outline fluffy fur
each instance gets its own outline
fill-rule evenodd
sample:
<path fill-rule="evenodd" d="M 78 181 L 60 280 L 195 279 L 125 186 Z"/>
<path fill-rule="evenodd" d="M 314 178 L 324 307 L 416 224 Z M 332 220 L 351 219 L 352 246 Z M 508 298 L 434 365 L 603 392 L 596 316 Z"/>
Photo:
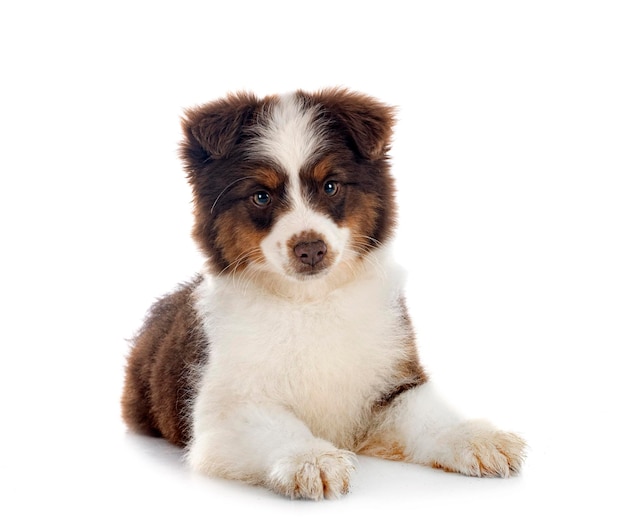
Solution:
<path fill-rule="evenodd" d="M 132 430 L 162 436 L 185 448 L 189 465 L 200 472 L 263 485 L 285 496 L 318 499 L 347 493 L 358 453 L 424 464 L 473 476 L 509 476 L 521 467 L 525 443 L 515 434 L 501 432 L 484 422 L 466 421 L 449 408 L 435 392 L 418 358 L 412 326 L 403 298 L 403 276 L 387 251 L 395 222 L 394 186 L 387 154 L 393 126 L 393 109 L 368 96 L 335 88 L 315 93 L 298 92 L 260 99 L 249 93 L 239 93 L 188 111 L 184 120 L 181 153 L 195 197 L 195 240 L 208 259 L 205 272 L 156 303 L 136 338 L 128 361 L 122 405 L 124 419 Z"/>

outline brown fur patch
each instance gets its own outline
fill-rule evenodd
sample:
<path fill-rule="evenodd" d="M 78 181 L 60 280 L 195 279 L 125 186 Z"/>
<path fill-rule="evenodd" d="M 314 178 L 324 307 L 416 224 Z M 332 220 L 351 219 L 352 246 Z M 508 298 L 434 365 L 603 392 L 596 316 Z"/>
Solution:
<path fill-rule="evenodd" d="M 176 291 L 166 296 L 153 305 L 143 327 L 136 337 L 127 363 L 125 383 L 122 398 L 122 415 L 129 428 L 140 433 L 163 437 L 180 447 L 188 442 L 190 431 L 189 417 L 191 400 L 195 392 L 195 370 L 207 352 L 208 344 L 200 327 L 193 307 L 192 294 L 200 279 L 198 279 L 190 283 L 183 285 Z"/>
<path fill-rule="evenodd" d="M 369 160 L 378 160 L 384 158 L 388 150 L 392 132 L 392 127 L 395 121 L 393 107 L 385 105 L 372 97 L 340 88 L 332 88 L 313 93 L 298 92 L 299 96 L 311 104 L 317 105 L 323 109 L 323 118 L 331 120 L 332 128 L 344 131 L 350 138 L 359 154 Z"/>
<path fill-rule="evenodd" d="M 319 183 L 322 183 L 331 176 L 337 164 L 335 158 L 332 154 L 323 157 L 313 165 L 312 169 L 310 173 L 313 179 Z"/>
<path fill-rule="evenodd" d="M 403 359 L 396 367 L 394 380 L 395 384 L 374 403 L 374 411 L 377 411 L 390 405 L 394 399 L 406 391 L 419 386 L 428 381 L 428 375 L 420 362 L 417 347 L 415 341 L 415 334 L 406 303 L 404 298 L 400 298 L 399 303 L 400 319 L 405 337 L 403 346 L 405 354 Z"/>
<path fill-rule="evenodd" d="M 244 208 L 235 208 L 225 212 L 216 219 L 214 229 L 216 234 L 215 239 L 215 245 L 220 248 L 223 256 L 230 266 L 227 272 L 243 271 L 251 261 L 262 261 L 264 258 L 259 246 L 266 233 L 257 229 L 250 223 L 241 222 L 241 216 L 246 213 L 238 210 Z"/>
<path fill-rule="evenodd" d="M 373 425 L 372 430 L 366 434 L 358 446 L 357 451 L 362 454 L 392 460 L 403 461 L 408 459 L 403 444 L 395 437 L 393 432 L 387 430 L 384 424 L 385 414 L 393 405 L 395 400 L 405 392 L 421 385 L 428 381 L 428 376 L 419 360 L 417 348 L 415 344 L 414 332 L 406 304 L 403 298 L 399 302 L 398 309 L 400 313 L 401 330 L 405 337 L 403 346 L 405 354 L 403 360 L 396 366 L 393 385 L 373 403 L 372 409 Z"/>
<path fill-rule="evenodd" d="M 273 190 L 284 184 L 285 178 L 272 168 L 266 167 L 259 167 L 254 173 L 255 179 L 261 184 L 268 189 Z"/>
<path fill-rule="evenodd" d="M 214 160 L 228 157 L 241 137 L 242 130 L 250 124 L 254 113 L 263 105 L 263 101 L 253 94 L 244 92 L 239 92 L 204 105 L 188 109 L 182 124 L 186 139 L 182 146 L 181 151 L 183 158 L 187 163 L 187 168 L 190 173 L 194 173 L 198 165 L 203 165 L 207 160 L 207 155 Z"/>
<path fill-rule="evenodd" d="M 361 197 L 357 206 L 349 203 L 345 221 L 342 226 L 348 227 L 351 231 L 352 243 L 353 247 L 361 254 L 367 253 L 363 249 L 368 249 L 376 245 L 369 234 L 374 233 L 378 219 L 375 213 L 380 208 L 379 197 L 367 194 Z"/>
<path fill-rule="evenodd" d="M 359 447 L 358 453 L 374 457 L 397 461 L 403 461 L 407 459 L 403 446 L 399 441 L 389 440 L 378 438 L 368 439 L 366 443 Z"/>

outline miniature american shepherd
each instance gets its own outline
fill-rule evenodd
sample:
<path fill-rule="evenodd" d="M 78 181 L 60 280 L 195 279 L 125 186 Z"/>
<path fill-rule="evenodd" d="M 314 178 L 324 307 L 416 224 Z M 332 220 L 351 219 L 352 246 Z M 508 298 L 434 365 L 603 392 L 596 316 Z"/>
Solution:
<path fill-rule="evenodd" d="M 344 89 L 327 89 L 311 93 L 303 91 L 261 98 L 249 93 L 237 93 L 185 112 L 180 153 L 193 191 L 195 221 L 192 235 L 206 259 L 205 270 L 155 303 L 134 340 L 127 363 L 122 402 L 123 418 L 132 431 L 162 437 L 184 448 L 187 463 L 198 472 L 260 485 L 292 498 L 320 499 L 337 497 L 348 492 L 358 453 L 425 465 L 472 476 L 508 476 L 518 472 L 524 458 L 525 442 L 515 434 L 498 430 L 485 421 L 466 420 L 438 396 L 419 359 L 412 324 L 403 293 L 403 275 L 388 250 L 396 221 L 395 193 L 388 154 L 394 121 L 394 109 L 369 96 Z"/>

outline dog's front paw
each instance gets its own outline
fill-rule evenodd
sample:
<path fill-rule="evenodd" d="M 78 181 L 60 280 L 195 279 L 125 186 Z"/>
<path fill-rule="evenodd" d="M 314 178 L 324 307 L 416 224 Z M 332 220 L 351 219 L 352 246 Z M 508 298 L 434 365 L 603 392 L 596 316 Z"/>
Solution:
<path fill-rule="evenodd" d="M 270 474 L 268 486 L 277 492 L 295 499 L 300 498 L 318 500 L 324 498 L 334 498 L 348 492 L 350 477 L 356 466 L 356 457 L 352 452 L 336 449 L 329 451 L 304 453 L 284 458 L 275 463 Z"/>
<path fill-rule="evenodd" d="M 525 456 L 525 441 L 515 434 L 496 430 L 487 423 L 480 421 L 471 421 L 459 425 L 445 432 L 440 439 L 442 453 L 431 465 L 450 471 L 458 472 L 470 476 L 507 477 L 519 471 Z"/>

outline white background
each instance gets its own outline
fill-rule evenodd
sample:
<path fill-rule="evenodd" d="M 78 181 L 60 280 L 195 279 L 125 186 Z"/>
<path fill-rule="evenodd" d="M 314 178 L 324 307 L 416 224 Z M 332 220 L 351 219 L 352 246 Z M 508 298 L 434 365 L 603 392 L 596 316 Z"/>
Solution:
<path fill-rule="evenodd" d="M 60 2 L 4 2 L 0 8 L 0 325 L 0 526 L 7 527 L 201 527 L 246 525 L 355 527 L 394 526 L 566 527 L 575 522 L 595 527 L 624 527 L 623 357 L 626 352 L 626 191 L 626 18 L 620 1 L 347 2 L 318 0 L 307 2 Z M 190 195 L 177 155 L 181 109 L 245 88 L 262 94 L 339 85 L 369 93 L 399 108 L 393 158 L 399 188 L 400 216 L 396 253 L 409 274 L 408 294 L 424 363 L 439 386 L 459 408 L 524 434 L 531 446 L 523 475 L 509 480 L 478 480 L 404 464 L 362 458 L 350 495 L 335 502 L 290 502 L 259 488 L 194 475 L 180 463 L 180 452 L 164 443 L 126 434 L 118 414 L 126 346 L 152 300 L 194 274 L 202 263 L 190 239 Z"/>

